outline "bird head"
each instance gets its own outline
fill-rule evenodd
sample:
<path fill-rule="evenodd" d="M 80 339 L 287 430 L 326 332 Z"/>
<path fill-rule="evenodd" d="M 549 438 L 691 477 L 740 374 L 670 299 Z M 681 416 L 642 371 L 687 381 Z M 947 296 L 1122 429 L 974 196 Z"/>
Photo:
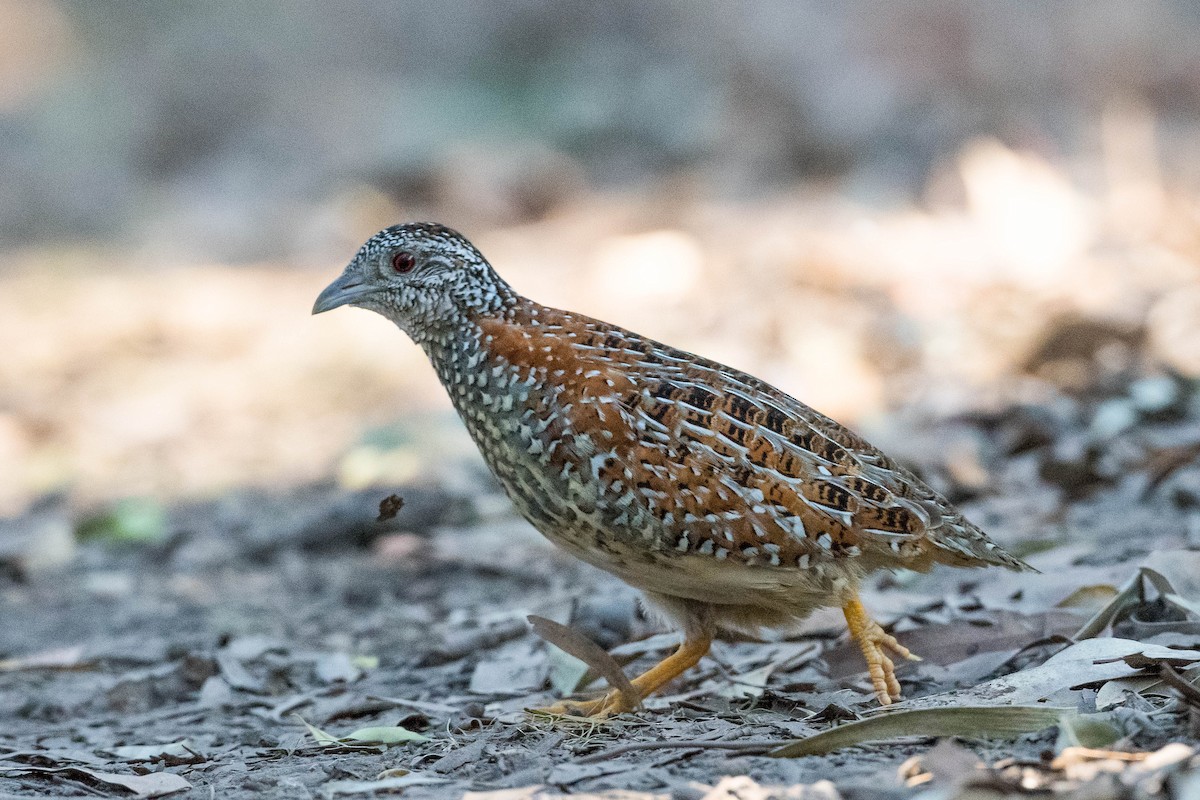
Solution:
<path fill-rule="evenodd" d="M 450 228 L 430 223 L 410 223 L 386 228 L 366 241 L 340 276 L 322 291 L 314 304 L 312 313 L 317 314 L 345 305 L 372 310 L 390 319 L 413 338 L 419 340 L 466 317 L 496 311 L 514 299 L 512 291 L 475 247 L 463 236 Z"/>

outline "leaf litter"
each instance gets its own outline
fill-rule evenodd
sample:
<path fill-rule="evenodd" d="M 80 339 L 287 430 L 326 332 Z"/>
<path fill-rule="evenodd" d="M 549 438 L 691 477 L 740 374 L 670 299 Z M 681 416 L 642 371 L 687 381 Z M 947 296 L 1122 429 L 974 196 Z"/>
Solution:
<path fill-rule="evenodd" d="M 167 507 L 154 536 L 83 539 L 71 563 L 3 585 L 5 622 L 0 637 L 0 792 L 97 790 L 104 786 L 141 796 L 253 797 L 299 783 L 315 796 L 506 797 L 625 791 L 625 796 L 765 796 L 771 786 L 808 797 L 969 796 L 973 786 L 1084 797 L 1092 782 L 1116 778 L 1120 797 L 1182 794 L 1200 772 L 1200 541 L 1194 535 L 1200 471 L 1185 444 L 1162 457 L 1170 431 L 1150 418 L 1099 439 L 1087 413 L 1039 423 L 1037 435 L 1006 433 L 1027 412 L 1000 412 L 977 430 L 1020 449 L 982 464 L 997 485 L 981 494 L 976 468 L 960 463 L 942 477 L 977 492 L 966 511 L 983 522 L 996 515 L 1015 527 L 1007 543 L 1038 535 L 1031 559 L 1043 575 L 951 572 L 877 577 L 863 594 L 874 610 L 925 662 L 901 666 L 906 700 L 885 712 L 874 708 L 858 655 L 832 614 L 817 613 L 789 640 L 717 642 L 711 656 L 634 714 L 604 723 L 558 727 L 523 712 L 601 682 L 619 686 L 675 648 L 679 639 L 638 614 L 632 590 L 555 552 L 495 511 L 504 502 L 481 473 L 457 482 L 478 487 L 476 497 L 446 495 L 443 506 L 488 508 L 486 516 L 445 518 L 429 487 L 399 487 L 405 497 L 423 498 L 382 522 L 371 522 L 370 502 L 396 487 L 368 489 L 353 520 L 334 489 L 307 487 L 293 494 Z M 397 562 L 369 526 L 400 526 L 423 547 Z M 1024 534 L 1016 502 L 1046 510 Z M 122 580 L 89 583 L 95 569 Z M 1087 440 L 1081 449 L 1060 445 L 1073 437 Z M 937 456 L 917 459 L 937 470 Z"/>

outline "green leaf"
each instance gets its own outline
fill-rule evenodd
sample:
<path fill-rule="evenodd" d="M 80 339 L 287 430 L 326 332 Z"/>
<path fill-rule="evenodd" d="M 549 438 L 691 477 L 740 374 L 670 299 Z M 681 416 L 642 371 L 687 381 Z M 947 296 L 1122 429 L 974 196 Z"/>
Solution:
<path fill-rule="evenodd" d="M 1096 749 L 1107 747 L 1120 738 L 1123 733 L 1113 724 L 1111 715 L 1107 713 L 1096 714 L 1066 714 L 1059 720 L 1059 734 L 1055 750 L 1059 752 L 1065 747 L 1074 746 Z"/>
<path fill-rule="evenodd" d="M 368 743 L 393 744 L 407 742 L 421 742 L 430 741 L 428 737 L 399 726 L 378 726 L 359 729 L 343 737 L 343 741 L 349 740 Z"/>
<path fill-rule="evenodd" d="M 130 543 L 152 543 L 161 541 L 167 537 L 166 515 L 161 505 L 152 500 L 131 498 L 118 502 L 109 510 L 83 520 L 79 525 L 76 532 L 79 539 L 93 539 L 117 544 Z"/>
<path fill-rule="evenodd" d="M 326 746 L 348 744 L 395 744 L 407 742 L 422 742 L 429 741 L 428 737 L 399 726 L 381 726 L 362 728 L 341 737 L 337 737 L 314 726 L 298 714 L 292 714 L 305 725 L 317 744 Z"/>
<path fill-rule="evenodd" d="M 310 732 L 317 744 L 324 745 L 332 745 L 341 743 L 339 739 L 324 731 L 310 724 L 302 717 L 297 713 L 292 715 L 302 722 Z"/>
<path fill-rule="evenodd" d="M 350 658 L 351 664 L 360 669 L 366 671 L 377 669 L 380 662 L 378 656 L 370 655 L 357 655 Z"/>
<path fill-rule="evenodd" d="M 795 757 L 828 753 L 841 748 L 866 742 L 913 736 L 962 736 L 988 738 L 1011 738 L 1055 725 L 1069 709 L 1037 706 L 969 706 L 965 707 L 946 707 L 885 712 L 789 743 L 767 754 L 773 757 Z"/>

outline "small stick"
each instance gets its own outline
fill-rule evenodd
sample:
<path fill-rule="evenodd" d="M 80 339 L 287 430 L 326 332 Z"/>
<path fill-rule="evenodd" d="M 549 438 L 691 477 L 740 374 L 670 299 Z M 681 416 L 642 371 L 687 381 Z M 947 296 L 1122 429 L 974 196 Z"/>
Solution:
<path fill-rule="evenodd" d="M 1160 664 L 1159 675 L 1161 679 L 1179 693 L 1185 703 L 1200 710 L 1200 690 L 1176 671 L 1170 664 L 1164 661 Z"/>
<path fill-rule="evenodd" d="M 684 741 L 645 742 L 626 745 L 578 759 L 575 763 L 584 764 L 596 763 L 622 755 L 629 752 L 677 748 L 686 749 L 717 749 L 751 753 L 763 753 L 784 745 L 785 741 L 775 740 L 740 742 L 718 741 Z"/>

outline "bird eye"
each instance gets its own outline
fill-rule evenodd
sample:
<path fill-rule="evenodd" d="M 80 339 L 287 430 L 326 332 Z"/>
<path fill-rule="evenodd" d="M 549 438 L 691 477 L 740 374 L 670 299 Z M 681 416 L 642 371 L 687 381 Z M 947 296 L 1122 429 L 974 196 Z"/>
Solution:
<path fill-rule="evenodd" d="M 416 264 L 416 258 L 411 252 L 405 251 L 400 251 L 393 255 L 391 261 L 392 266 L 395 272 L 402 274 L 408 273 L 412 271 Z"/>

